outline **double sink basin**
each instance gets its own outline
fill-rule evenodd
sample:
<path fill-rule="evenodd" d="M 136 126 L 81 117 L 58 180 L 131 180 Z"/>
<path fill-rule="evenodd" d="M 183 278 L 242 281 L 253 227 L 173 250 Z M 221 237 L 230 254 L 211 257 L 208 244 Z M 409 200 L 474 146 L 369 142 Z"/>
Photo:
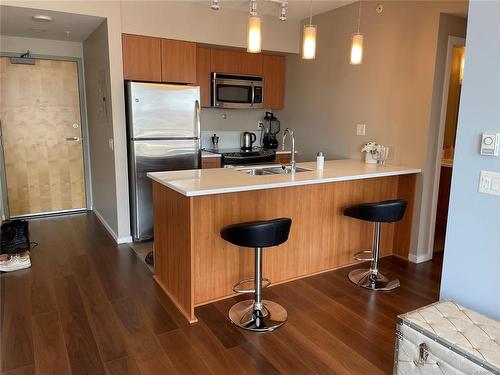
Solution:
<path fill-rule="evenodd" d="M 239 171 L 245 173 L 249 175 L 270 175 L 285 174 L 283 175 L 293 174 L 292 169 L 289 165 L 285 167 L 278 167 L 256 168 L 249 168 L 239 169 Z M 295 172 L 296 173 L 312 171 L 310 169 L 300 167 L 296 167 Z"/>

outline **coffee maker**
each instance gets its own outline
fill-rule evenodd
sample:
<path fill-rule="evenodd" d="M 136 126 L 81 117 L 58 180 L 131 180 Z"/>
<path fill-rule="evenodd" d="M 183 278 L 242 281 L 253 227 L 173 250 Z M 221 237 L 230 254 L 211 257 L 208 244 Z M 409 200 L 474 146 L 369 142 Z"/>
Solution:
<path fill-rule="evenodd" d="M 278 148 L 278 141 L 276 136 L 280 131 L 280 121 L 270 112 L 266 112 L 263 122 L 264 128 L 264 133 L 262 141 L 262 145 L 264 149 L 272 149 L 274 150 Z"/>

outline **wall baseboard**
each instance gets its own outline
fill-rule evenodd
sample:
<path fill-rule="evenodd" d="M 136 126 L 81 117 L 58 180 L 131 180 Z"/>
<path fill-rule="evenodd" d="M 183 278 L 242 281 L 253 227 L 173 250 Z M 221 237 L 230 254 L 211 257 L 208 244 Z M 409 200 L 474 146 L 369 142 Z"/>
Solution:
<path fill-rule="evenodd" d="M 432 259 L 432 255 L 427 254 L 416 256 L 413 254 L 409 254 L 408 259 L 410 262 L 415 263 L 422 263 L 428 261 Z"/>
<path fill-rule="evenodd" d="M 92 206 L 92 210 L 96 216 L 111 236 L 117 244 L 121 244 L 133 242 L 132 236 L 120 237 L 118 237 L 114 230 L 111 227 L 96 208 Z"/>

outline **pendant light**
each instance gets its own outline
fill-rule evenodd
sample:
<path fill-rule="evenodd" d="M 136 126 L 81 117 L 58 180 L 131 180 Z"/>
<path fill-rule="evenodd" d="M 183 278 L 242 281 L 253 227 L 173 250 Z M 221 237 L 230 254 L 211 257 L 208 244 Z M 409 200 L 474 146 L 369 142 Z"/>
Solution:
<path fill-rule="evenodd" d="M 262 21 L 260 16 L 258 16 L 257 11 L 257 0 L 250 0 L 250 14 L 248 19 L 247 36 L 247 51 L 251 53 L 261 53 L 261 25 Z"/>
<path fill-rule="evenodd" d="M 317 28 L 316 25 L 312 25 L 312 0 L 310 0 L 310 11 L 309 24 L 304 26 L 303 33 L 302 59 L 315 59 L 316 51 Z"/>
<path fill-rule="evenodd" d="M 363 51 L 363 34 L 360 33 L 361 10 L 361 0 L 359 3 L 357 33 L 352 35 L 352 41 L 350 59 L 350 64 L 354 65 L 358 65 L 362 63 Z"/>

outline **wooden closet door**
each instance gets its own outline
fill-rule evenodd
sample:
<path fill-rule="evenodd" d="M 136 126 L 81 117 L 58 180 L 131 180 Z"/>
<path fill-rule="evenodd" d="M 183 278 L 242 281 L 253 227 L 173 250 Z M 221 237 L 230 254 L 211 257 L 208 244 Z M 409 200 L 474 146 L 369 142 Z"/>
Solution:
<path fill-rule="evenodd" d="M 0 99 L 0 119 L 2 128 L 9 212 L 13 216 L 86 208 L 83 154 L 77 63 L 72 61 L 36 60 L 36 65 L 25 65 L 11 64 L 10 59 L 2 56 L 0 63 L 1 94 Z"/>

